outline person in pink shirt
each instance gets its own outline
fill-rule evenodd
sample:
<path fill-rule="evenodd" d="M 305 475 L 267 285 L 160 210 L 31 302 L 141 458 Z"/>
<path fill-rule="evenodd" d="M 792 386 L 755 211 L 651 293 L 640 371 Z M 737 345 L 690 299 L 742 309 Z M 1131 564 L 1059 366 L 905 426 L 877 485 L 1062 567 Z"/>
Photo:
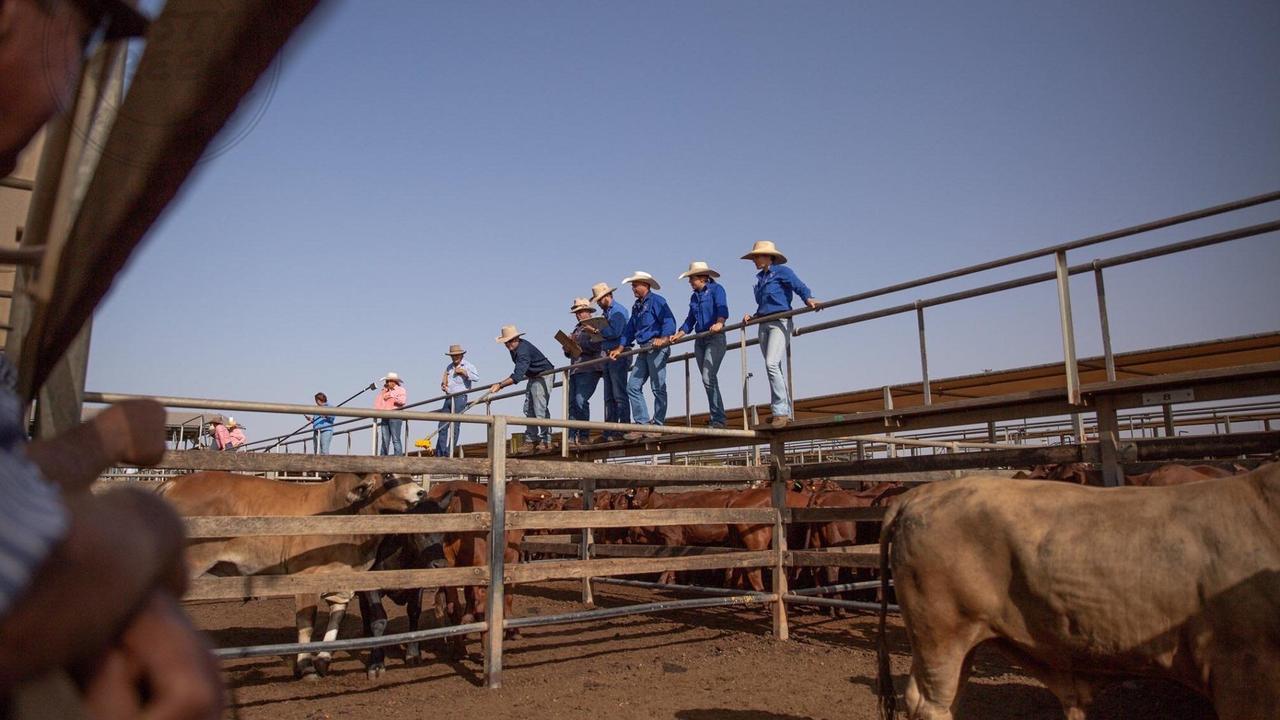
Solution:
<path fill-rule="evenodd" d="M 237 450 L 245 444 L 247 439 L 243 429 L 233 418 L 229 418 L 226 427 L 228 433 L 228 437 L 224 449 L 229 450 Z"/>
<path fill-rule="evenodd" d="M 223 450 L 227 449 L 230 438 L 230 432 L 219 417 L 210 422 L 210 434 L 213 440 L 214 450 Z"/>
<path fill-rule="evenodd" d="M 385 384 L 375 397 L 374 410 L 399 410 L 407 404 L 407 395 L 403 382 L 396 372 L 389 372 L 382 380 Z M 404 421 L 400 419 L 378 419 L 377 423 L 379 430 L 380 454 L 385 455 L 391 454 L 404 455 L 402 438 Z M 394 453 L 389 451 L 394 447 Z"/>

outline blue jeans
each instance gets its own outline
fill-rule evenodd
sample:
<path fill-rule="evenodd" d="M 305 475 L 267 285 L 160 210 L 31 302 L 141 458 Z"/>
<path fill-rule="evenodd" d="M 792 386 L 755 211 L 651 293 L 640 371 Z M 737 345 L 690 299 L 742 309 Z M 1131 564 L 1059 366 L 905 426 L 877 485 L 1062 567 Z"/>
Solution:
<path fill-rule="evenodd" d="M 764 322 L 760 324 L 758 334 L 760 347 L 765 360 L 766 371 L 770 387 L 771 399 L 771 412 L 774 417 L 791 416 L 791 410 L 786 379 L 782 365 L 789 342 L 791 325 L 789 319 Z"/>
<path fill-rule="evenodd" d="M 403 455 L 403 419 L 379 419 L 380 455 Z M 394 446 L 394 453 L 389 452 Z"/>
<path fill-rule="evenodd" d="M 718 372 L 726 352 L 727 338 L 722 332 L 711 336 L 696 339 L 694 347 L 695 358 L 707 396 L 711 425 L 725 426 L 726 422 L 723 400 L 718 381 Z"/>
<path fill-rule="evenodd" d="M 435 453 L 437 457 L 449 457 L 452 444 L 456 444 L 461 424 L 442 421 L 438 423 L 438 432 Z M 461 413 L 466 404 L 467 396 L 463 394 L 446 399 L 441 407 L 440 412 L 457 414 Z"/>
<path fill-rule="evenodd" d="M 331 441 L 333 432 L 330 428 L 322 431 L 313 431 L 313 439 L 317 454 L 329 454 Z"/>
<path fill-rule="evenodd" d="M 527 380 L 524 404 L 524 413 L 526 417 L 549 419 L 549 401 L 552 379 L 548 376 Z M 527 426 L 524 436 L 527 444 L 550 443 L 551 428 L 547 427 Z"/>
<path fill-rule="evenodd" d="M 604 364 L 603 384 L 604 390 L 604 418 L 606 422 L 629 423 L 631 418 L 627 389 L 627 377 L 631 366 L 630 358 L 620 358 Z M 615 431 L 608 431 L 602 434 L 605 439 L 620 439 L 623 433 Z"/>
<path fill-rule="evenodd" d="M 570 393 L 569 419 L 590 421 L 590 409 L 589 402 L 593 395 L 602 376 L 602 372 L 584 371 L 570 375 Z M 591 431 L 569 429 L 568 436 L 570 441 L 586 442 L 589 438 Z"/>
<path fill-rule="evenodd" d="M 670 352 L 670 346 L 637 354 L 627 386 L 627 391 L 630 402 L 632 421 L 637 424 L 664 424 L 667 407 L 667 393 L 665 377 L 665 369 Z M 644 397 L 643 389 L 647 379 L 654 397 L 654 408 L 652 420 L 649 416 Z"/>

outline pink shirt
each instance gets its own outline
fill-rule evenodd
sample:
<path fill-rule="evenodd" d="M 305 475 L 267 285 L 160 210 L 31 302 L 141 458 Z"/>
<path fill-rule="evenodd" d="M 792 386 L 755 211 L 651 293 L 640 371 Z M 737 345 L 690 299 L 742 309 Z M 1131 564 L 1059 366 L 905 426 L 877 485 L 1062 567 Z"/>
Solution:
<path fill-rule="evenodd" d="M 230 431 L 229 435 L 230 445 L 232 447 L 239 447 L 245 444 L 246 440 L 245 434 L 241 428 L 238 427 L 234 430 Z"/>
<path fill-rule="evenodd" d="M 230 439 L 230 433 L 224 425 L 220 424 L 216 424 L 213 428 L 213 435 L 217 449 L 224 449 L 227 445 Z"/>
<path fill-rule="evenodd" d="M 403 385 L 397 384 L 394 389 L 388 390 L 384 388 L 380 391 L 375 398 L 374 409 L 385 410 L 394 410 L 404 406 L 407 401 L 407 395 Z"/>

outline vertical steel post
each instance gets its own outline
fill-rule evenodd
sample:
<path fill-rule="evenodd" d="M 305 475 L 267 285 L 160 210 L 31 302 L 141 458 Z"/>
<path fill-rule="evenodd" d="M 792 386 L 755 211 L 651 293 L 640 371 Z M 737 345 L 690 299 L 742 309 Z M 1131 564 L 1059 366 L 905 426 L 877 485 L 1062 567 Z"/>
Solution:
<path fill-rule="evenodd" d="M 1073 405 L 1081 405 L 1080 386 L 1070 299 L 1068 264 L 1065 251 L 1060 251 L 1055 254 L 1055 264 L 1064 358 L 1064 367 L 1066 375 L 1068 402 Z"/>
<path fill-rule="evenodd" d="M 860 461 L 866 460 L 866 453 L 865 442 L 860 439 L 855 441 L 856 455 L 856 459 Z"/>
<path fill-rule="evenodd" d="M 997 430 L 995 421 L 987 421 L 987 434 L 988 442 L 994 444 L 998 442 Z"/>
<path fill-rule="evenodd" d="M 883 386 L 883 394 L 884 410 L 890 410 L 894 409 L 894 404 L 890 386 Z M 892 443 L 887 443 L 887 453 L 888 457 L 893 458 L 897 457 L 896 445 Z M 885 423 L 887 429 L 890 425 L 887 417 Z M 892 436 L 892 433 L 886 430 L 885 435 Z"/>
<path fill-rule="evenodd" d="M 580 559 L 591 560 L 591 547 L 594 541 L 593 528 L 581 528 L 579 555 Z M 583 479 L 581 487 L 584 510 L 594 510 L 595 479 Z M 582 584 L 582 603 L 588 607 L 595 607 L 591 577 L 583 577 Z"/>
<path fill-rule="evenodd" d="M 562 419 L 568 420 L 569 415 L 570 371 L 565 370 L 563 375 L 562 384 Z M 563 426 L 560 433 L 561 437 L 561 450 L 560 454 L 562 458 L 567 458 L 569 454 L 569 441 L 568 437 L 569 429 Z"/>
<path fill-rule="evenodd" d="M 793 421 L 796 417 L 795 400 L 793 378 L 793 360 L 791 342 L 791 334 L 794 330 L 794 326 L 789 319 L 785 320 L 789 331 L 786 335 L 785 355 L 786 363 L 786 372 L 788 403 L 791 413 Z"/>
<path fill-rule="evenodd" d="M 687 427 L 692 427 L 691 401 L 690 376 L 690 369 L 689 358 L 684 359 L 684 371 L 685 391 L 684 395 L 686 424 Z"/>
<path fill-rule="evenodd" d="M 1098 395 L 1095 399 L 1099 448 L 1100 452 L 1104 485 L 1108 487 L 1116 487 L 1124 484 L 1124 479 L 1119 462 L 1119 428 L 1114 399 L 1108 395 Z"/>
<path fill-rule="evenodd" d="M 1094 259 L 1093 263 L 1097 296 L 1097 300 L 1104 354 L 1107 382 L 1114 382 L 1117 378 L 1109 328 L 1109 318 L 1106 303 L 1105 287 L 1102 269 L 1099 260 Z"/>
<path fill-rule="evenodd" d="M 785 519 L 789 474 L 785 454 L 785 442 L 780 436 L 774 436 L 770 442 L 771 464 L 773 477 L 771 498 L 775 516 L 773 530 L 773 549 L 775 553 L 772 588 L 776 596 L 772 609 L 773 631 L 775 639 L 784 641 L 789 639 L 789 630 L 784 597 L 788 591 L 786 568 L 787 540 Z"/>
<path fill-rule="evenodd" d="M 931 388 L 928 367 L 925 324 L 924 309 L 918 299 L 915 304 L 916 308 L 920 354 L 923 398 L 924 405 L 931 405 Z"/>
<path fill-rule="evenodd" d="M 1081 444 L 1085 442 L 1085 429 L 1083 417 L 1082 413 L 1073 413 L 1072 416 L 1073 432 L 1076 444 Z"/>
<path fill-rule="evenodd" d="M 1173 412 L 1171 404 L 1163 404 L 1162 408 L 1164 428 L 1165 437 L 1174 437 L 1176 433 Z"/>
<path fill-rule="evenodd" d="M 744 431 L 750 428 L 748 413 L 749 401 L 749 377 L 746 351 L 747 343 L 747 336 L 746 327 L 741 327 L 740 348 L 741 380 L 742 388 L 742 424 Z"/>
<path fill-rule="evenodd" d="M 485 639 L 485 672 L 487 687 L 500 688 L 501 684 L 504 625 L 504 573 L 506 542 L 505 534 L 506 432 L 506 417 L 500 416 L 495 418 L 489 428 L 488 439 L 491 472 L 488 485 L 488 508 L 490 516 L 489 551 L 489 580 L 486 609 L 488 629 Z"/>
<path fill-rule="evenodd" d="M 1224 434 L 1231 434 L 1232 430 L 1231 423 L 1231 418 L 1230 415 L 1224 416 Z"/>

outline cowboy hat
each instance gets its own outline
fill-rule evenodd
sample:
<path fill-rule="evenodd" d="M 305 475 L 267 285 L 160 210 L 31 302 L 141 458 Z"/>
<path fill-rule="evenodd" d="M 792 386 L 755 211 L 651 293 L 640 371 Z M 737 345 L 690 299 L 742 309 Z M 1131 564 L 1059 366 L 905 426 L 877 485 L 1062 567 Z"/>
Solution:
<path fill-rule="evenodd" d="M 585 311 L 593 313 L 597 310 L 591 305 L 591 300 L 584 298 L 575 298 L 570 309 L 570 312 L 575 314 L 580 311 Z"/>
<path fill-rule="evenodd" d="M 503 344 L 520 337 L 526 333 L 519 332 L 516 326 L 512 325 L 507 326 L 502 326 L 500 335 L 495 339 L 498 343 Z"/>
<path fill-rule="evenodd" d="M 751 259 L 756 255 L 766 255 L 773 256 L 775 264 L 785 264 L 788 260 L 782 253 L 777 250 L 774 242 L 770 241 L 756 241 L 750 251 L 741 258 L 745 260 Z"/>
<path fill-rule="evenodd" d="M 704 261 L 693 261 L 687 270 L 679 276 L 679 280 L 694 276 L 701 275 L 706 275 L 716 279 L 721 275 L 714 270 Z"/>
<path fill-rule="evenodd" d="M 661 286 L 655 278 L 647 272 L 637 270 L 634 274 L 624 279 L 622 283 L 629 283 L 642 282 L 648 284 L 652 290 L 660 290 Z"/>
<path fill-rule="evenodd" d="M 591 302 L 597 303 L 604 297 L 614 292 L 617 288 L 610 288 L 607 283 L 601 283 L 594 284 L 591 289 L 592 293 Z"/>
<path fill-rule="evenodd" d="M 234 418 L 229 417 L 226 421 L 225 426 L 229 428 L 235 428 L 239 427 L 239 425 Z"/>
<path fill-rule="evenodd" d="M 451 357 L 457 355 L 463 355 L 467 352 L 460 345 L 455 344 L 450 346 L 448 351 L 446 355 Z"/>
<path fill-rule="evenodd" d="M 388 372 L 384 377 L 379 380 L 382 382 L 393 381 L 403 386 L 404 382 L 396 372 Z"/>

